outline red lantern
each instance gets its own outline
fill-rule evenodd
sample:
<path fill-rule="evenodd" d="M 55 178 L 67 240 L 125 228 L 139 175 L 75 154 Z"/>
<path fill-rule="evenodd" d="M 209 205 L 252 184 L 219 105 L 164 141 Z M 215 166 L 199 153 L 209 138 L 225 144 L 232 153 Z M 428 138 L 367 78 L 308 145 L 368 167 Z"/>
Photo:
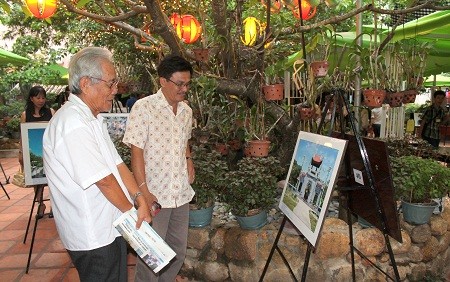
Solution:
<path fill-rule="evenodd" d="M 272 13 L 276 13 L 280 12 L 281 8 L 281 0 L 271 0 L 271 5 L 270 10 Z M 267 0 L 261 0 L 262 5 L 265 7 L 267 7 L 266 4 L 267 4 Z"/>
<path fill-rule="evenodd" d="M 310 3 L 308 1 L 304 0 L 300 0 L 302 12 L 302 19 L 304 20 L 308 20 L 314 17 L 315 14 L 317 10 L 317 7 L 312 7 Z M 295 8 L 291 10 L 296 18 L 299 18 L 299 13 L 298 0 L 295 0 L 297 1 L 293 1 L 297 4 Z"/>
<path fill-rule="evenodd" d="M 177 24 L 175 29 L 177 34 L 179 38 L 183 40 L 183 42 L 188 44 L 193 43 L 200 37 L 201 33 L 201 26 L 197 19 L 191 15 L 182 15 L 180 20 Z"/>
<path fill-rule="evenodd" d="M 57 7 L 56 0 L 27 0 L 25 1 L 27 9 L 37 18 L 42 19 L 43 19 L 51 17 L 56 11 Z"/>

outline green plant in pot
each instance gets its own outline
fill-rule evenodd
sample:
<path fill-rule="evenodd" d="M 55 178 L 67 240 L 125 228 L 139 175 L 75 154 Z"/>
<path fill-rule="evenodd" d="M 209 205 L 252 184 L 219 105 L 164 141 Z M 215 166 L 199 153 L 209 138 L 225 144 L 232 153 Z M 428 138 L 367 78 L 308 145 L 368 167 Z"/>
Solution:
<path fill-rule="evenodd" d="M 196 175 L 194 183 L 191 185 L 195 192 L 195 195 L 190 204 L 190 219 L 189 223 L 191 227 L 203 227 L 210 224 L 212 216 L 213 207 L 218 194 L 222 191 L 225 184 L 225 175 L 228 171 L 227 163 L 223 160 L 218 152 L 209 148 L 206 145 L 192 146 L 192 156 L 196 170 Z"/>
<path fill-rule="evenodd" d="M 428 222 L 437 204 L 433 199 L 444 197 L 449 190 L 450 184 L 450 169 L 444 166 L 432 159 L 428 159 L 415 156 L 403 156 L 399 157 L 391 157 L 392 178 L 396 196 L 402 201 L 402 208 L 405 221 L 414 224 L 424 224 Z M 415 208 L 421 208 L 417 212 Z"/>
<path fill-rule="evenodd" d="M 14 139 L 16 139 L 20 138 L 20 118 L 15 116 L 16 117 L 13 117 L 9 120 L 7 121 L 6 126 L 7 129 L 10 133 Z"/>
<path fill-rule="evenodd" d="M 277 189 L 276 185 L 278 177 L 284 172 L 277 157 L 269 156 L 271 157 L 259 158 L 249 157 L 241 159 L 238 163 L 236 170 L 228 172 L 226 177 L 227 181 L 227 185 L 226 189 L 222 194 L 222 199 L 227 205 L 233 214 L 237 217 L 238 221 L 242 228 L 247 229 L 256 229 L 260 228 L 266 224 L 267 216 L 267 212 L 275 201 Z M 245 226 L 245 219 L 250 219 L 251 223 Z"/>

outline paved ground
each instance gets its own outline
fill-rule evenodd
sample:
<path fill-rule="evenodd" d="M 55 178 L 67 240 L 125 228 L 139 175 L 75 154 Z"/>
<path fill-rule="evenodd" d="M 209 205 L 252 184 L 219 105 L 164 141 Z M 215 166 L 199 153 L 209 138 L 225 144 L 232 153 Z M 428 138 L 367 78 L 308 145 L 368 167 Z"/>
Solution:
<path fill-rule="evenodd" d="M 34 190 L 31 188 L 24 188 L 18 187 L 12 184 L 6 184 L 4 186 L 11 199 L 9 201 L 4 192 L 0 188 L 0 281 L 79 281 L 79 277 L 59 239 L 53 219 L 46 216 L 38 221 L 36 235 L 31 260 L 30 268 L 28 274 L 25 273 L 35 219 L 35 214 L 37 211 L 37 204 L 34 210 L 26 243 L 23 242 L 28 220 L 30 213 L 34 195 Z M 17 158 L 1 158 L 0 160 L 6 175 L 12 177 L 18 170 L 18 163 Z M 135 256 L 130 254 L 128 258 L 129 281 L 132 281 L 134 274 Z M 5 184 L 5 179 L 0 169 L 0 181 Z M 50 211 L 50 201 L 45 202 L 47 207 L 46 212 Z M 48 188 L 46 187 L 44 191 L 44 197 L 48 197 Z"/>

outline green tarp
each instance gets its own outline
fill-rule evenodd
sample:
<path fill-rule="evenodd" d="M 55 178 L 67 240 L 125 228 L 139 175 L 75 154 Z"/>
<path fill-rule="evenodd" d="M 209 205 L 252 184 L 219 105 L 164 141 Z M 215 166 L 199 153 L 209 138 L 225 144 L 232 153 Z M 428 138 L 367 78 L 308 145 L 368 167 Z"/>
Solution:
<path fill-rule="evenodd" d="M 20 66 L 21 65 L 25 65 L 29 60 L 29 59 L 0 48 L 0 66 L 5 66 L 9 64 Z"/>

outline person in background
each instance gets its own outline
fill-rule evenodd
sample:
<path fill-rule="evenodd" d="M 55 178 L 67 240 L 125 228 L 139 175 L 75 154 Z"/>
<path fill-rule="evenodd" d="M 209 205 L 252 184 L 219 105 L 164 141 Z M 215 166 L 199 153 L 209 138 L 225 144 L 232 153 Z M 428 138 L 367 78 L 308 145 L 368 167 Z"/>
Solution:
<path fill-rule="evenodd" d="M 440 139 L 439 126 L 446 124 L 450 120 L 450 116 L 446 112 L 442 105 L 444 101 L 445 97 L 445 92 L 441 90 L 436 90 L 433 95 L 433 103 L 425 109 L 425 111 L 423 114 L 418 132 L 418 136 L 420 136 L 435 148 L 439 148 Z"/>
<path fill-rule="evenodd" d="M 135 93 L 131 93 L 133 94 L 130 94 L 130 98 L 126 101 L 126 106 L 128 114 L 131 110 L 133 106 L 137 100 L 137 95 Z"/>
<path fill-rule="evenodd" d="M 181 57 L 172 55 L 164 58 L 160 63 L 157 70 L 161 87 L 156 94 L 138 100 L 134 105 L 129 116 L 123 142 L 131 147 L 131 155 L 132 169 L 137 182 L 143 189 L 143 193 L 149 204 L 158 200 L 162 207 L 161 211 L 153 218 L 152 225 L 155 230 L 176 253 L 176 257 L 172 260 L 170 264 L 155 275 L 147 265 L 139 258 L 136 263 L 135 281 L 179 281 L 183 279 L 178 273 L 182 266 L 186 255 L 189 213 L 189 204 L 195 193 L 190 185 L 194 179 L 194 167 L 188 142 L 191 137 L 192 125 L 192 110 L 184 101 L 189 88 L 193 69 L 190 63 Z"/>
<path fill-rule="evenodd" d="M 103 119 L 98 113 L 109 110 L 117 90 L 118 81 L 112 59 L 112 54 L 108 50 L 97 47 L 87 47 L 75 54 L 69 63 L 69 84 L 72 94 L 69 99 L 48 124 L 43 137 L 43 157 L 56 226 L 61 240 L 78 272 L 81 281 L 127 281 L 127 243 L 112 224 L 121 214 L 137 206 L 137 229 L 144 221 L 151 221 L 150 210 L 132 174 L 123 162 L 103 125 Z"/>
<path fill-rule="evenodd" d="M 60 93 L 56 98 L 56 102 L 58 106 L 58 109 L 68 101 L 68 98 L 70 94 L 70 91 L 69 86 L 66 86 L 65 89 L 65 91 Z"/>
<path fill-rule="evenodd" d="M 379 138 L 381 133 L 382 111 L 382 107 L 379 107 L 371 109 L 371 126 L 373 130 L 374 136 L 375 137 Z"/>

